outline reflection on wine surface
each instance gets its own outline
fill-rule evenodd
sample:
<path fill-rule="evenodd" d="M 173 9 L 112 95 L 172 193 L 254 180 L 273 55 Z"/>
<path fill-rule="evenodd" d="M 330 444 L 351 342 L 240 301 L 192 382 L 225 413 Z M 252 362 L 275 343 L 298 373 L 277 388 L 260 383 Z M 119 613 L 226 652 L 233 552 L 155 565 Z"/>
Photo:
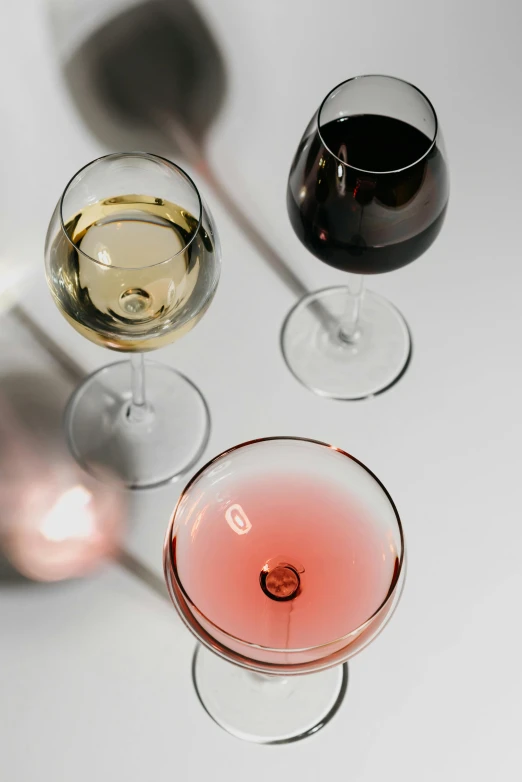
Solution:
<path fill-rule="evenodd" d="M 210 303 L 208 292 L 213 283 L 215 245 L 212 236 L 206 232 L 195 217 L 178 205 L 159 198 L 135 195 L 127 195 L 107 199 L 88 206 L 68 220 L 51 245 L 48 278 L 54 299 L 68 321 L 82 334 L 94 342 L 116 350 L 131 351 L 153 350 L 175 340 L 191 329 L 202 316 Z"/>
<path fill-rule="evenodd" d="M 407 123 L 392 117 L 373 115 L 359 115 L 332 120 L 303 141 L 304 148 L 296 156 L 289 180 L 288 199 L 289 218 L 297 235 L 310 252 L 331 266 L 354 273 L 369 274 L 388 272 L 410 263 L 421 255 L 434 241 L 443 223 L 448 196 L 448 175 L 444 158 L 438 146 L 420 130 Z"/>
<path fill-rule="evenodd" d="M 213 459 L 184 488 L 172 518 L 164 545 L 164 566 L 168 591 L 183 621 L 202 644 L 193 661 L 193 679 L 202 704 L 217 723 L 238 737 L 265 743 L 294 741 L 322 728 L 338 709 L 346 691 L 347 669 L 343 663 L 371 643 L 388 622 L 398 602 L 404 581 L 404 539 L 397 511 L 384 486 L 362 463 L 335 447 L 302 438 L 276 437 L 243 443 Z"/>

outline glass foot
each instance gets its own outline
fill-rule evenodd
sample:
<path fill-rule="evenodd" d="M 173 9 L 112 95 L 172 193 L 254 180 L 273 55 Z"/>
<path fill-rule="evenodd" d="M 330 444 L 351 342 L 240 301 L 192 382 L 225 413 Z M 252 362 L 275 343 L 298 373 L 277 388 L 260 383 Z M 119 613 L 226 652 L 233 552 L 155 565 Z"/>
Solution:
<path fill-rule="evenodd" d="M 131 420 L 128 415 L 131 401 L 131 362 L 123 361 L 106 366 L 94 373 L 74 392 L 67 407 L 65 425 L 70 449 L 81 466 L 96 477 L 106 481 L 108 473 L 131 489 L 150 488 L 166 483 L 183 474 L 197 462 L 206 447 L 210 431 L 210 416 L 205 400 L 195 385 L 183 375 L 167 366 L 147 360 L 145 377 L 147 408 L 141 421 Z"/>
<path fill-rule="evenodd" d="M 282 352 L 289 369 L 302 384 L 318 395 L 344 400 L 357 400 L 375 395 L 389 388 L 401 377 L 408 365 L 411 353 L 411 340 L 408 326 L 399 311 L 387 300 L 371 292 L 365 293 L 360 312 L 357 332 L 353 341 L 349 342 L 343 340 L 340 335 L 340 323 L 346 312 L 347 302 L 351 294 L 347 286 L 321 290 L 304 297 L 290 312 L 284 324 L 281 337 Z"/>
<path fill-rule="evenodd" d="M 284 676 L 268 676 L 243 669 L 226 661 L 198 644 L 193 659 L 193 681 L 201 703 L 211 718 L 222 728 L 238 738 L 252 742 L 268 744 L 281 744 L 293 742 L 308 737 L 322 728 L 332 719 L 343 701 L 348 681 L 348 668 L 346 663 L 326 670 L 304 675 Z"/>

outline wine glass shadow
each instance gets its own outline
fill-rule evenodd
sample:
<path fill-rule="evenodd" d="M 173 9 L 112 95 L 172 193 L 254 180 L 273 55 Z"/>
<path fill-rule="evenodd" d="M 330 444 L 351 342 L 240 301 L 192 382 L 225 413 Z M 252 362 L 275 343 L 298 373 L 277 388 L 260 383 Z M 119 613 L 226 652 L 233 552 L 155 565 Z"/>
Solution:
<path fill-rule="evenodd" d="M 110 0 L 107 13 L 82 33 L 75 30 L 76 45 L 70 45 L 70 23 L 79 24 L 65 0 L 47 0 L 50 33 L 70 99 L 87 128 L 107 149 L 120 151 L 127 149 L 147 150 L 166 157 L 179 156 L 191 166 L 206 184 L 265 262 L 296 297 L 300 298 L 309 292 L 299 277 L 271 245 L 220 180 L 205 152 L 206 139 L 226 99 L 228 81 L 225 59 L 206 21 L 190 0 Z M 72 7 L 78 6 L 78 15 L 84 5 L 77 0 L 72 0 Z"/>
<path fill-rule="evenodd" d="M 66 399 L 59 384 L 51 383 L 46 376 L 28 372 L 0 376 L 0 430 L 1 434 L 0 451 L 0 497 L 9 490 L 11 484 L 22 478 L 22 470 L 17 467 L 18 452 L 21 447 L 21 458 L 26 462 L 25 456 L 35 444 L 38 449 L 46 443 L 50 451 L 61 450 L 61 428 L 63 405 Z M 0 586 L 34 585 L 34 582 L 20 572 L 6 556 L 2 542 L 2 532 L 10 521 L 12 506 L 8 499 L 8 508 L 3 505 L 0 514 Z M 32 432 L 31 438 L 27 438 L 27 432 Z"/>
<path fill-rule="evenodd" d="M 125 503 L 122 494 L 114 487 L 103 487 L 81 471 L 67 449 L 63 435 L 63 408 L 70 391 L 68 384 L 59 378 L 33 372 L 0 375 L 0 586 L 58 581 L 85 575 L 118 549 L 124 530 Z"/>
<path fill-rule="evenodd" d="M 62 52 L 60 65 L 70 97 L 85 125 L 104 146 L 113 149 L 141 149 L 162 154 L 186 156 L 182 135 L 186 135 L 197 149 L 201 150 L 206 136 L 222 105 L 226 94 L 227 77 L 224 59 L 205 20 L 190 0 L 143 0 L 137 3 L 131 1 L 107 4 L 107 12 L 83 34 L 79 33 L 79 43 L 71 52 L 66 40 L 69 31 L 64 9 L 57 0 L 47 0 L 48 20 L 55 51 Z"/>

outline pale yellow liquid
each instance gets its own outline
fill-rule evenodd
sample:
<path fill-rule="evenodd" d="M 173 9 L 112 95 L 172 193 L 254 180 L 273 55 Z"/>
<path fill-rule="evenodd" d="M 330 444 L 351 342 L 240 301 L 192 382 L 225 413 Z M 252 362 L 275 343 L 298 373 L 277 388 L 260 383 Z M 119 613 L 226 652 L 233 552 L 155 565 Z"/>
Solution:
<path fill-rule="evenodd" d="M 217 283 L 217 259 L 213 240 L 203 229 L 195 218 L 175 204 L 144 196 L 130 195 L 106 200 L 87 207 L 68 221 L 64 229 L 71 242 L 60 231 L 50 249 L 49 258 L 48 281 L 55 300 L 67 320 L 82 334 L 94 342 L 116 350 L 141 351 L 154 349 L 173 341 L 191 329 L 203 315 L 210 302 Z"/>

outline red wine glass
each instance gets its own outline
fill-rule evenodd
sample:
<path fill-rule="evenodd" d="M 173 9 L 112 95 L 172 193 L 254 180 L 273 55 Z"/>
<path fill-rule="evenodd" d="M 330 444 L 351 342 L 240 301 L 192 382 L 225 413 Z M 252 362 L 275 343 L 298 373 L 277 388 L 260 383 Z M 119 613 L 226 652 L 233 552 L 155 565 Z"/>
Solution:
<path fill-rule="evenodd" d="M 389 619 L 399 599 L 405 577 L 405 553 L 402 526 L 392 498 L 374 474 L 353 456 L 325 443 L 300 438 L 274 437 L 243 443 L 219 455 L 198 472 L 182 492 L 168 529 L 164 549 L 164 569 L 170 596 L 183 621 L 199 641 L 193 663 L 193 681 L 201 703 L 217 724 L 237 737 L 260 743 L 286 743 L 309 736 L 325 725 L 337 711 L 345 695 L 348 675 L 346 661 L 374 639 Z"/>
<path fill-rule="evenodd" d="M 449 178 L 440 128 L 433 104 L 417 87 L 394 77 L 369 75 L 352 78 L 338 85 L 326 96 L 304 133 L 290 170 L 287 199 L 289 217 L 296 235 L 311 253 L 330 266 L 350 273 L 347 286 L 324 289 L 306 296 L 291 310 L 282 330 L 282 350 L 289 368 L 304 385 L 319 395 L 346 400 L 366 398 L 389 388 L 404 373 L 409 361 L 412 343 L 405 319 L 389 301 L 363 288 L 365 276 L 393 271 L 415 260 L 433 243 L 443 225 L 449 194 Z"/>

